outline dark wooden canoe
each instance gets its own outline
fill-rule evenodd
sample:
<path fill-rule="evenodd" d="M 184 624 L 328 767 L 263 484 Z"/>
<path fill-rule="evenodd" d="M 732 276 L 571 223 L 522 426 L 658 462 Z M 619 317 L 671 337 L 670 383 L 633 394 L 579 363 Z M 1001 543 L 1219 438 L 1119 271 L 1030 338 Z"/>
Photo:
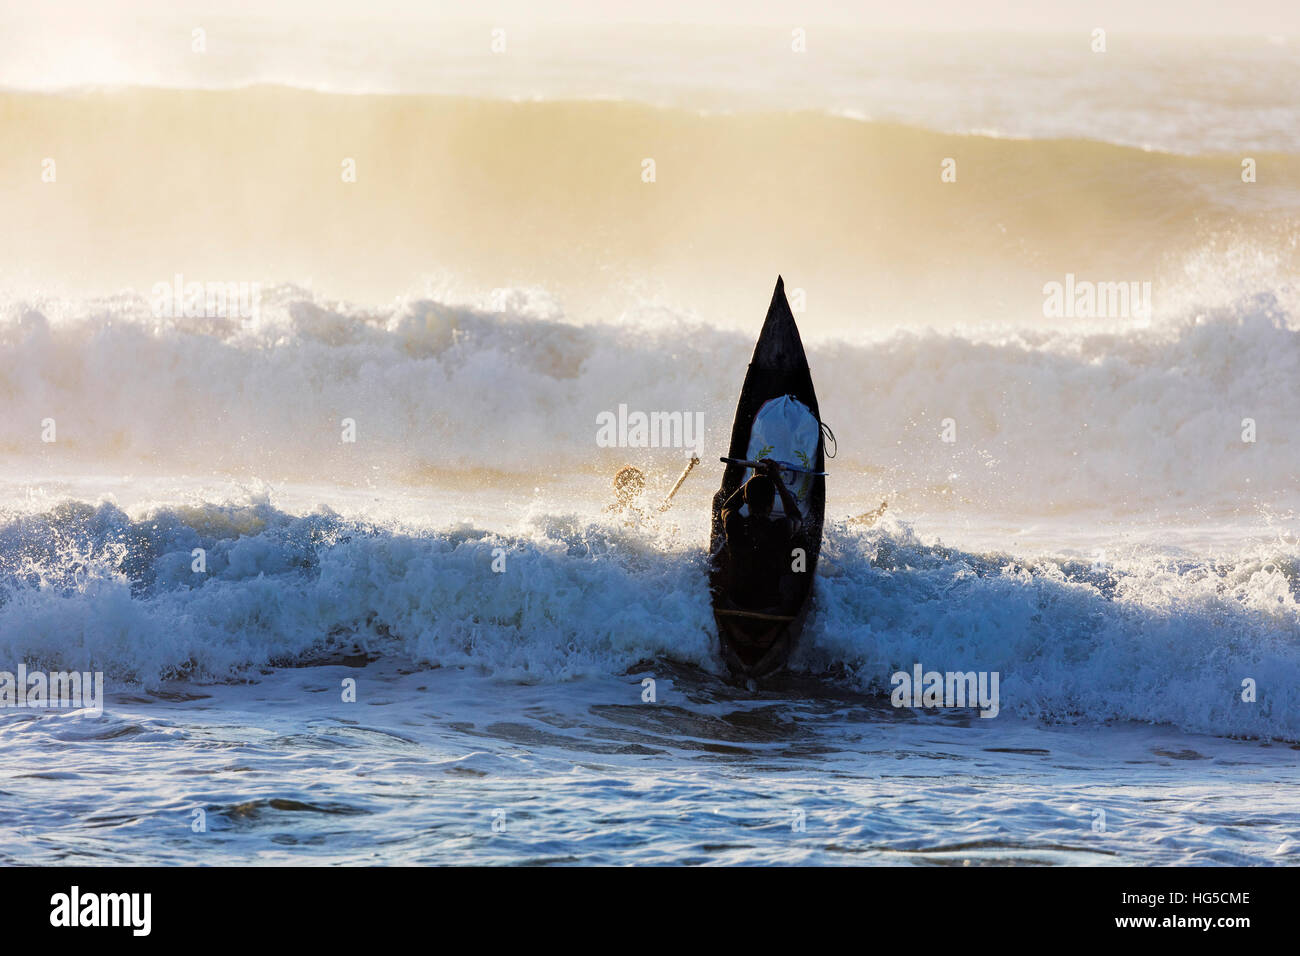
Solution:
<path fill-rule="evenodd" d="M 820 549 L 824 514 L 825 477 L 815 476 L 803 507 L 804 525 L 791 547 L 803 547 L 807 557 L 806 572 L 793 575 L 792 598 L 782 604 L 757 611 L 737 605 L 728 593 L 729 567 L 720 512 L 723 504 L 743 483 L 746 468 L 730 463 L 725 468 L 722 483 L 712 502 L 711 585 L 715 617 L 726 662 L 736 677 L 758 679 L 783 668 L 797 641 L 810 609 L 815 571 Z M 818 403 L 801 339 L 784 292 L 783 279 L 779 278 L 745 378 L 735 414 L 728 457 L 746 459 L 753 421 L 761 407 L 769 400 L 790 394 L 808 407 L 820 422 Z M 817 472 L 824 470 L 824 438 L 819 435 L 817 450 L 810 469 Z M 790 556 L 780 556 L 786 574 L 790 574 Z"/>

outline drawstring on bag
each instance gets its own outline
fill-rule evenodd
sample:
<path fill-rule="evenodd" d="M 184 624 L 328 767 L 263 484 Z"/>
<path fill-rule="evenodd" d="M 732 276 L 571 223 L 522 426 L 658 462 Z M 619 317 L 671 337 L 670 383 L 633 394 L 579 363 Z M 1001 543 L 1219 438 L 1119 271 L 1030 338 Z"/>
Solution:
<path fill-rule="evenodd" d="M 823 445 L 825 457 L 833 459 L 836 455 L 838 447 L 835 436 L 829 425 L 828 426 L 824 421 L 820 423 L 820 428 L 823 434 Z M 829 451 L 825 451 L 825 443 L 828 439 L 832 446 L 833 450 Z"/>

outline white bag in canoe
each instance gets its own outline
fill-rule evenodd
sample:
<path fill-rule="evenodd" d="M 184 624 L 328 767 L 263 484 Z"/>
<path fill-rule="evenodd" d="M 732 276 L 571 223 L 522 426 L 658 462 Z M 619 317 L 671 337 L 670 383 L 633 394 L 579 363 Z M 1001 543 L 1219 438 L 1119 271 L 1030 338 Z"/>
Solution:
<path fill-rule="evenodd" d="M 796 465 L 808 471 L 802 472 L 782 470 L 782 478 L 787 487 L 793 492 L 801 505 L 805 504 L 813 482 L 812 471 L 821 435 L 821 425 L 809 408 L 789 395 L 769 400 L 761 407 L 752 424 L 747 458 L 756 461 L 767 458 Z M 773 514 L 783 513 L 779 495 L 773 505 Z M 752 469 L 747 469 L 743 479 L 748 480 L 753 474 Z"/>

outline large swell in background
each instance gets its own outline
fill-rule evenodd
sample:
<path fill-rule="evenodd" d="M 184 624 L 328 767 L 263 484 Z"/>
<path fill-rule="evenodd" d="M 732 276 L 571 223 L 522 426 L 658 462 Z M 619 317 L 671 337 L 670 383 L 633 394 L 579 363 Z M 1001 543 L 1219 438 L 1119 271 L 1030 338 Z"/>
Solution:
<path fill-rule="evenodd" d="M 1267 249 L 1283 275 L 1294 275 L 1300 260 L 1300 159 L 1283 137 L 1261 145 L 1254 132 L 1287 124 L 1287 115 L 1219 104 L 1242 124 L 1189 155 L 1106 142 L 1092 126 L 1100 111 L 1026 139 L 959 127 L 787 108 L 710 112 L 625 100 L 484 98 L 460 95 L 339 95 L 270 85 L 217 90 L 118 88 L 41 93 L 0 90 L 0 123 L 13 147 L 0 153 L 0 204 L 21 227 L 0 232 L 1 290 L 84 297 L 126 287 L 147 290 L 179 273 L 191 281 L 311 284 L 321 295 L 375 303 L 421 288 L 545 287 L 581 321 L 599 321 L 645 300 L 706 316 L 711 326 L 750 327 L 777 272 L 806 293 L 805 332 L 856 332 L 1042 317 L 1044 284 L 1071 274 L 1096 282 L 1150 282 L 1158 304 L 1167 307 L 1186 280 L 1184 262 L 1210 247 L 1219 269 L 1230 272 L 1233 247 Z M 1242 183 L 1242 155 L 1258 162 L 1258 181 Z M 1125 115 L 1118 122 L 1150 131 L 1155 119 Z M 38 176 L 46 159 L 58 161 L 56 182 Z M 940 178 L 945 158 L 955 162 L 956 182 Z M 653 183 L 642 179 L 647 158 L 655 162 Z M 1059 97 L 1035 116 L 1056 115 Z M 1164 99 L 1145 111 L 1163 118 Z"/>

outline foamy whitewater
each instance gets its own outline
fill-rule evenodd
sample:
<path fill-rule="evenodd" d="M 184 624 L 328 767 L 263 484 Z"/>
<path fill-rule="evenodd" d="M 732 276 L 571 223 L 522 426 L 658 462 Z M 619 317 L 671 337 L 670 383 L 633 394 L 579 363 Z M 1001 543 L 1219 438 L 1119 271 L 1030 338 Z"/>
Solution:
<path fill-rule="evenodd" d="M 0 670 L 103 672 L 105 712 L 0 708 L 0 861 L 7 863 L 448 863 L 1295 864 L 1300 853 L 1300 434 L 1300 325 L 1295 192 L 1240 193 L 1237 147 L 1260 150 L 1274 172 L 1297 170 L 1294 108 L 1251 70 L 1283 72 L 1294 37 L 1161 49 L 1150 71 L 1130 53 L 1079 95 L 1089 109 L 1053 111 L 1076 63 L 1012 96 L 1004 80 L 1046 70 L 1022 37 L 988 77 L 977 41 L 942 48 L 941 90 L 981 81 L 1000 96 L 953 100 L 927 87 L 920 46 L 864 73 L 854 50 L 746 88 L 708 34 L 692 35 L 695 69 L 664 86 L 653 50 L 612 76 L 609 53 L 535 56 L 504 77 L 467 56 L 437 74 L 409 37 L 386 77 L 350 73 L 344 37 L 315 60 L 291 49 L 273 62 L 234 43 L 269 35 L 248 24 L 204 76 L 187 60 L 111 58 L 107 75 L 75 73 L 76 57 L 45 60 L 31 34 L 8 33 L 0 119 L 26 145 L 72 135 L 85 115 L 117 116 L 124 125 L 67 141 L 103 158 L 137 135 L 186 140 L 209 108 L 242 117 L 254 136 L 208 145 L 217 157 L 269 155 L 280 117 L 298 116 L 297 136 L 338 169 L 331 138 L 352 124 L 386 143 L 411 135 L 422 158 L 357 204 L 287 191 L 275 170 L 235 190 L 243 220 L 212 203 L 136 208 L 148 176 L 184 178 L 191 166 L 153 150 L 110 178 L 61 146 L 59 185 L 4 194 L 35 225 L 11 237 L 0 320 Z M 814 611 L 787 673 L 755 689 L 730 683 L 721 664 L 706 582 L 708 518 L 740 384 L 778 269 L 810 295 L 800 323 L 825 419 L 837 434 Z M 758 256 L 707 296 L 691 290 L 724 229 L 698 209 L 751 214 L 754 194 L 798 171 L 805 142 L 837 154 L 965 148 L 999 177 L 950 218 L 946 199 L 826 168 L 805 228 L 796 202 L 770 252 L 806 271 Z M 654 118 L 664 151 L 699 156 L 698 175 L 730 175 L 699 143 L 744 155 L 755 129 L 790 132 L 783 155 L 759 160 L 731 190 L 663 192 L 664 209 L 564 192 L 564 176 L 600 186 L 604 158 L 643 154 L 625 132 Z M 652 505 L 670 490 L 692 448 L 600 448 L 596 418 L 619 407 L 704 414 L 701 462 L 665 512 L 636 523 L 606 511 L 618 467 L 643 467 Z M 1147 318 L 1047 319 L 1037 308 L 1043 284 L 1075 268 L 1087 278 L 1156 280 L 1155 310 Z M 924 670 L 998 673 L 999 712 L 891 706 L 892 674 Z M 258 282 L 257 309 L 195 318 L 160 310 L 153 283 L 189 279 Z M 588 129 L 591 169 L 552 168 L 535 184 L 509 163 L 556 124 Z M 855 324 L 853 281 L 905 301 L 912 281 L 930 297 L 917 313 L 865 298 Z M 1066 179 L 1018 201 L 1025 179 L 1064 160 L 1088 185 Z M 42 251 L 62 238 L 87 245 L 85 270 Z M 392 283 L 384 294 L 351 296 L 349 268 Z M 76 185 L 100 174 L 95 220 L 82 220 Z M 439 123 L 469 158 L 439 168 Z M 1168 112 L 1170 90 L 1197 107 L 1189 124 Z M 1188 61 L 1204 68 L 1190 91 L 1175 83 Z M 1106 108 L 1136 75 L 1152 85 Z M 815 271 L 834 254 L 863 268 Z M 607 214 L 635 223 L 626 236 L 608 231 Z M 119 242 L 86 239 L 131 221 Z M 888 500 L 874 525 L 851 520 Z"/>

